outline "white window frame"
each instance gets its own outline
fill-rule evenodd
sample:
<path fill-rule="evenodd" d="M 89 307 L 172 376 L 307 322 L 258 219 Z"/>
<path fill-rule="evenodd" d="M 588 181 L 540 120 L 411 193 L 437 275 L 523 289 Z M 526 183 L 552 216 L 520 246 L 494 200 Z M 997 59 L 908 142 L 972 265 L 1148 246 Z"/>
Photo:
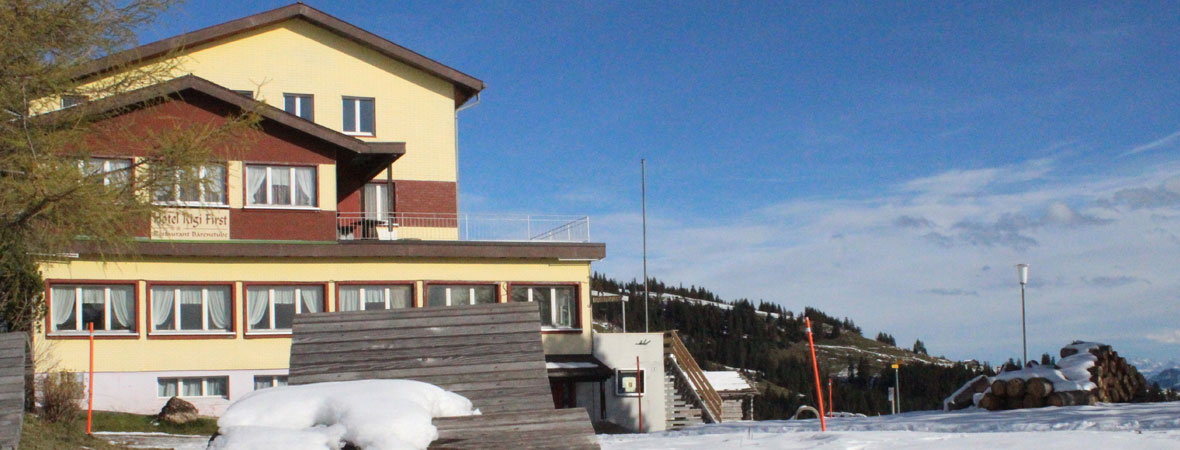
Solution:
<path fill-rule="evenodd" d="M 370 137 L 375 136 L 376 120 L 375 98 L 371 97 L 342 96 L 342 101 L 350 101 L 354 102 L 353 110 L 355 130 L 347 130 L 342 126 L 342 132 L 347 135 L 354 136 Z M 362 127 L 361 122 L 361 109 L 359 105 L 362 100 L 372 101 L 374 106 L 373 119 L 374 122 L 373 127 L 374 131 L 370 132 L 360 131 Z M 343 107 L 342 112 L 343 115 Z"/>
<path fill-rule="evenodd" d="M 542 330 L 550 331 L 553 330 L 577 330 L 581 329 L 580 322 L 580 316 L 579 287 L 571 285 L 514 285 L 510 287 L 509 297 L 509 301 L 512 301 L 512 289 L 526 289 L 528 302 L 534 302 L 533 295 L 535 289 L 545 289 L 549 290 L 550 314 L 550 323 L 557 324 L 559 314 L 556 301 L 556 290 L 560 288 L 569 289 L 573 290 L 574 307 L 572 308 L 571 326 L 567 327 L 546 324 L 542 324 Z"/>
<path fill-rule="evenodd" d="M 113 172 L 110 167 L 110 163 L 113 161 L 123 161 L 128 162 L 129 171 L 126 175 L 129 180 L 131 178 L 130 167 L 134 167 L 134 160 L 130 158 L 106 157 L 94 157 L 78 161 L 78 167 L 83 173 L 87 173 L 89 161 L 102 161 L 103 163 L 101 172 L 104 186 L 109 186 L 114 182 L 111 179 Z"/>
<path fill-rule="evenodd" d="M 150 324 L 150 333 L 154 335 L 181 334 L 209 334 L 232 335 L 236 334 L 233 328 L 233 288 L 229 285 L 156 285 L 148 289 L 148 303 L 152 301 L 152 291 L 156 288 L 171 288 L 173 292 L 173 330 L 157 330 L 154 321 L 150 316 L 147 320 Z M 210 288 L 229 288 L 230 314 L 230 330 L 208 329 L 210 324 L 207 295 Z M 202 330 L 181 329 L 182 317 L 180 298 L 180 292 L 181 288 L 201 288 Z"/>
<path fill-rule="evenodd" d="M 249 182 L 245 183 L 245 209 L 286 209 L 309 210 L 319 210 L 318 202 L 319 192 L 319 180 L 318 167 L 298 165 L 291 166 L 281 165 L 247 164 L 245 172 L 248 173 L 248 167 L 262 167 L 266 169 L 265 184 L 267 203 L 251 203 L 253 199 L 249 192 Z M 315 191 L 311 194 L 313 205 L 296 205 L 296 180 L 295 171 L 300 168 L 311 169 L 313 174 L 312 184 Z M 289 169 L 290 195 L 291 204 L 273 204 L 273 198 L 272 172 L 276 169 Z M 248 176 L 244 174 L 245 179 L 248 180 Z"/>
<path fill-rule="evenodd" d="M 366 289 L 373 287 L 379 287 L 383 292 L 384 306 L 384 310 L 391 310 L 391 288 L 396 287 L 404 287 L 410 289 L 410 298 L 411 304 L 408 308 L 413 308 L 413 286 L 409 284 L 392 284 L 386 285 L 374 284 L 372 285 L 344 285 L 340 286 L 341 290 L 354 287 L 358 289 L 358 311 L 366 311 L 366 303 L 365 299 Z M 407 308 L 398 308 L 402 310 Z"/>
<path fill-rule="evenodd" d="M 266 286 L 267 290 L 267 301 L 269 328 L 262 329 L 254 328 L 251 324 L 246 323 L 248 334 L 290 334 L 291 328 L 276 328 L 275 323 L 275 311 L 274 294 L 275 288 L 285 288 L 290 287 L 295 289 L 294 295 L 295 301 L 295 315 L 302 314 L 302 304 L 301 291 L 304 289 L 319 289 L 321 293 L 320 302 L 321 311 L 324 310 L 326 299 L 323 286 L 277 285 L 273 286 Z M 246 297 L 246 307 L 245 311 L 249 311 L 249 288 L 247 286 L 245 295 Z M 248 317 L 245 322 L 249 322 Z"/>
<path fill-rule="evenodd" d="M 82 309 L 83 301 L 82 288 L 95 288 L 100 287 L 104 288 L 104 320 L 103 329 L 96 329 L 94 334 L 132 335 L 137 334 L 137 330 L 111 330 L 112 313 L 111 308 L 111 287 L 132 287 L 131 299 L 135 305 L 136 317 L 133 321 L 138 329 L 138 307 L 134 285 L 128 284 L 113 284 L 107 285 L 85 284 L 64 284 L 50 286 L 50 296 L 53 289 L 72 287 L 75 293 L 74 320 L 76 329 L 61 330 L 57 329 L 57 324 L 50 317 L 51 334 L 86 334 L 90 332 L 82 327 L 83 315 Z"/>
<path fill-rule="evenodd" d="M 284 109 L 285 109 L 287 97 L 294 98 L 295 111 L 285 111 L 305 120 L 314 121 L 314 96 L 310 94 L 306 94 L 284 93 Z M 311 117 L 302 117 L 302 103 L 300 100 L 305 98 L 309 99 L 311 104 Z"/>
<path fill-rule="evenodd" d="M 475 303 L 475 288 L 480 287 L 493 287 L 493 300 L 490 304 L 499 303 L 498 293 L 499 287 L 497 284 L 484 284 L 462 285 L 457 285 L 438 284 L 431 286 L 427 286 L 427 292 L 430 287 L 438 287 L 445 288 L 445 306 L 456 306 L 452 304 L 452 289 L 459 288 L 469 288 L 469 293 L 468 291 L 470 302 L 466 306 L 482 304 L 483 303 Z M 429 296 L 429 291 L 426 295 Z"/>
<path fill-rule="evenodd" d="M 220 202 L 205 202 L 206 187 L 206 183 L 197 183 L 199 201 L 186 201 L 180 200 L 180 191 L 179 174 L 175 174 L 176 182 L 171 185 L 172 200 L 156 200 L 153 193 L 153 203 L 160 205 L 195 207 L 213 207 L 228 208 L 228 167 L 224 165 L 219 165 L 222 169 L 222 183 L 223 189 Z M 206 176 L 207 169 L 211 165 L 201 165 L 197 167 L 198 169 L 198 177 L 203 180 Z"/>
<path fill-rule="evenodd" d="M 157 398 L 171 398 L 165 397 L 159 395 L 159 385 L 163 382 L 174 380 L 177 386 L 177 392 L 176 397 L 183 398 L 221 398 L 228 399 L 230 395 L 229 376 L 176 376 L 174 377 L 157 377 Z M 184 395 L 184 379 L 197 378 L 201 380 L 201 395 L 197 396 L 190 396 Z M 209 381 L 215 379 L 224 380 L 226 393 L 223 395 L 206 395 L 209 391 Z"/>
<path fill-rule="evenodd" d="M 392 193 L 391 184 L 383 182 L 369 182 L 361 189 L 366 189 L 367 186 L 375 186 L 375 194 L 379 197 L 379 201 L 373 203 L 377 206 L 377 211 L 363 211 L 364 217 L 376 220 L 387 220 L 393 218 L 390 202 Z M 365 206 L 363 202 L 361 207 Z"/>

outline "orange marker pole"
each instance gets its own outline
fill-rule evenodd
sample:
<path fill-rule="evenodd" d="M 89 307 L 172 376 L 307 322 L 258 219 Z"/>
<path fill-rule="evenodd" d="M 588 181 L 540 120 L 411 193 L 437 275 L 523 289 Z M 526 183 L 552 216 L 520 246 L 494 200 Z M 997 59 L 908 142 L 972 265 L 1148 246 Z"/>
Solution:
<path fill-rule="evenodd" d="M 92 430 L 93 394 L 94 390 L 93 372 L 94 374 L 94 326 L 92 321 L 89 325 L 89 373 L 88 400 L 87 423 L 87 435 L 91 434 Z"/>
<path fill-rule="evenodd" d="M 833 417 L 832 412 L 834 409 L 834 402 L 832 399 L 833 394 L 832 392 L 833 386 L 833 382 L 831 378 L 829 378 L 828 388 L 829 396 L 828 409 L 829 417 Z"/>
<path fill-rule="evenodd" d="M 822 388 L 820 381 L 818 370 L 818 363 L 816 357 L 813 336 L 809 318 L 805 316 L 805 322 L 811 353 L 817 393 L 817 399 L 819 406 L 819 414 L 821 422 L 821 430 L 826 432 L 826 421 L 824 413 L 824 405 L 822 395 Z"/>
<path fill-rule="evenodd" d="M 643 431 L 643 419 L 642 408 L 643 384 L 642 373 L 640 367 L 640 359 L 638 355 L 636 358 L 637 370 L 636 374 L 638 398 L 639 425 L 638 430 L 641 434 Z"/>

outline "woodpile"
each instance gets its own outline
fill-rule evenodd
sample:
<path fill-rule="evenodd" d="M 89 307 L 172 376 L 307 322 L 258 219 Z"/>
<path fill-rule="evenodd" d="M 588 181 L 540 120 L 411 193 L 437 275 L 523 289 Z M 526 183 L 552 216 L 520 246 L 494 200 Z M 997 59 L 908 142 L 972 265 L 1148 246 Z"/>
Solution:
<path fill-rule="evenodd" d="M 1075 342 L 1061 350 L 1061 359 L 1057 366 L 1038 366 L 1034 364 L 1025 369 L 1005 372 L 993 377 L 980 376 L 970 381 L 944 401 L 944 409 L 951 410 L 965 408 L 973 402 L 977 407 L 991 411 L 1056 406 L 1090 405 L 1099 402 L 1128 402 L 1141 400 L 1146 392 L 1147 383 L 1143 376 L 1107 345 L 1081 342 Z"/>
<path fill-rule="evenodd" d="M 1146 392 L 1147 382 L 1134 366 L 1127 363 L 1125 358 L 1119 356 L 1109 345 L 1094 344 L 1089 346 L 1088 352 L 1097 358 L 1093 366 L 1088 369 L 1091 375 L 1090 379 L 1097 387 L 1094 391 L 1097 401 L 1111 403 L 1121 403 L 1130 402 L 1142 399 Z M 1083 343 L 1077 342 L 1062 349 L 1060 354 L 1063 359 L 1078 354 L 1082 349 Z"/>

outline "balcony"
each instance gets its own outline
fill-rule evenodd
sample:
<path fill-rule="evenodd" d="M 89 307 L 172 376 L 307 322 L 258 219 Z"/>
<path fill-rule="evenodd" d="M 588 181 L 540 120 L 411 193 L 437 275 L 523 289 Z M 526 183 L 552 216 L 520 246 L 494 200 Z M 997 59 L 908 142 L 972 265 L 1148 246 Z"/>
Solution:
<path fill-rule="evenodd" d="M 590 241 L 590 225 L 588 216 L 485 214 L 406 213 L 400 212 L 381 214 L 358 212 L 338 212 L 336 223 L 338 241 L 368 240 L 446 240 L 518 242 L 563 242 L 584 243 Z"/>

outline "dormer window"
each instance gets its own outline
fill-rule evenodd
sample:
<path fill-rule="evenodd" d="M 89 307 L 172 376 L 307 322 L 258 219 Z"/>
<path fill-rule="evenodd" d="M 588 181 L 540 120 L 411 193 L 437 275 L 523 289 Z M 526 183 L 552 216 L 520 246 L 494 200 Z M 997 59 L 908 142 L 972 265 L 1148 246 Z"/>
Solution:
<path fill-rule="evenodd" d="M 342 131 L 346 134 L 358 136 L 375 136 L 375 121 L 374 98 L 348 97 L 343 97 L 343 122 Z"/>

